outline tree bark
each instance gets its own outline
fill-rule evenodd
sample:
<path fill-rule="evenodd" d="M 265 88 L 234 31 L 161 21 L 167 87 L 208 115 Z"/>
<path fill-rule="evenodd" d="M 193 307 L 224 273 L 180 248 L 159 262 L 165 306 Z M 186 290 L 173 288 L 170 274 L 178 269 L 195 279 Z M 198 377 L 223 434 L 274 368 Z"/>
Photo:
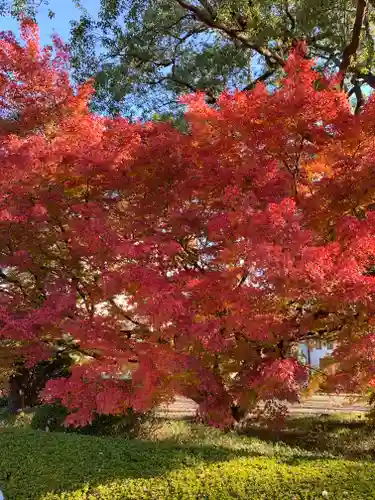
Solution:
<path fill-rule="evenodd" d="M 232 405 L 231 408 L 232 415 L 235 421 L 238 423 L 245 418 L 246 414 L 246 411 L 238 405 Z"/>
<path fill-rule="evenodd" d="M 12 374 L 9 380 L 8 407 L 9 414 L 17 414 L 25 408 L 24 385 L 25 378 L 24 374 Z"/>
<path fill-rule="evenodd" d="M 42 362 L 30 369 L 22 365 L 18 367 L 18 371 L 10 376 L 8 383 L 8 412 L 15 415 L 27 407 L 36 406 L 39 402 L 39 394 L 46 384 L 49 379 L 67 376 L 69 373 L 69 368 L 71 364 L 70 358 L 63 357 L 59 357 L 50 361 Z"/>

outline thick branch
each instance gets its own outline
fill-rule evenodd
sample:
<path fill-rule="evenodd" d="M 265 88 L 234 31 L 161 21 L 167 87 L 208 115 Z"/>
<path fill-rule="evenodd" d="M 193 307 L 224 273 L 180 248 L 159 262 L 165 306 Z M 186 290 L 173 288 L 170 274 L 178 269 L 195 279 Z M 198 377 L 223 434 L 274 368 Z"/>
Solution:
<path fill-rule="evenodd" d="M 294 18 L 291 14 L 289 9 L 288 0 L 286 0 L 285 5 L 285 11 L 287 16 L 289 20 L 291 25 L 291 29 L 290 30 L 293 34 L 294 30 L 295 32 L 296 22 Z"/>
<path fill-rule="evenodd" d="M 355 93 L 356 99 L 355 115 L 359 114 L 362 108 L 364 103 L 364 99 L 361 87 L 358 81 L 356 81 L 351 89 L 347 94 L 348 98 Z"/>
<path fill-rule="evenodd" d="M 343 79 L 350 65 L 352 56 L 354 56 L 358 50 L 362 26 L 365 10 L 366 4 L 366 0 L 357 0 L 357 6 L 355 19 L 352 31 L 352 37 L 350 43 L 346 47 L 343 52 L 342 59 L 339 68 L 340 73 L 342 73 L 342 79 Z"/>
<path fill-rule="evenodd" d="M 265 58 L 269 64 L 273 64 L 277 63 L 283 67 L 285 64 L 285 59 L 275 52 L 265 47 L 263 47 L 251 41 L 247 35 L 232 28 L 230 28 L 221 22 L 213 18 L 213 17 L 208 11 L 186 2 L 185 0 L 174 0 L 183 8 L 193 13 L 197 19 L 208 26 L 219 30 L 226 34 L 233 40 L 241 42 L 245 47 L 254 50 Z"/>
<path fill-rule="evenodd" d="M 364 71 L 361 71 L 357 69 L 356 71 L 355 69 L 355 75 L 359 78 L 360 78 L 372 88 L 375 89 L 375 76 L 373 73 Z"/>
<path fill-rule="evenodd" d="M 211 5 L 210 4 L 207 0 L 199 0 L 199 3 L 204 7 L 212 16 L 214 12 Z"/>

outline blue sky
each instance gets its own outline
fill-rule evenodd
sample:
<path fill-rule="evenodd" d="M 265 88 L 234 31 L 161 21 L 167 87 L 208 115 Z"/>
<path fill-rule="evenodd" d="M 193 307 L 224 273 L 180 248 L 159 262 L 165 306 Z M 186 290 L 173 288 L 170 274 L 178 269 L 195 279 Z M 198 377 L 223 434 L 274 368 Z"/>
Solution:
<path fill-rule="evenodd" d="M 78 19 L 81 13 L 72 0 L 50 0 L 48 5 L 42 5 L 39 10 L 37 17 L 37 21 L 40 29 L 41 41 L 42 45 L 51 44 L 51 34 L 56 33 L 66 42 L 68 42 L 70 30 L 70 21 Z M 10 30 L 17 34 L 19 33 L 17 21 L 9 17 L 0 17 L 0 31 Z M 88 12 L 95 14 L 99 11 L 100 0 L 84 0 L 80 2 Z M 55 17 L 51 20 L 48 16 L 49 8 L 55 13 Z"/>

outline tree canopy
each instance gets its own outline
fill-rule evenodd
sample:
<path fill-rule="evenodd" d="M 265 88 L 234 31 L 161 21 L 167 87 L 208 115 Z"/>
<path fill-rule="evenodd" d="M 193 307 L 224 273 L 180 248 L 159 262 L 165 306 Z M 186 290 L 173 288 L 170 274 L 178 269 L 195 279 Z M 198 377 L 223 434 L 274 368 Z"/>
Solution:
<path fill-rule="evenodd" d="M 36 14 L 42 5 L 48 5 L 49 0 L 0 0 L 0 16 L 11 16 L 19 19 L 23 16 L 34 18 Z"/>
<path fill-rule="evenodd" d="M 283 68 L 284 74 L 279 86 L 271 91 L 261 82 L 250 92 L 222 93 L 212 108 L 200 93 L 185 97 L 187 130 L 184 134 L 167 123 L 132 123 L 121 117 L 98 116 L 89 109 L 92 85 L 72 86 L 69 77 L 69 61 L 64 44 L 55 38 L 55 49 L 39 47 L 37 27 L 29 22 L 22 23 L 23 45 L 7 33 L 0 40 L 1 123 L 0 260 L 0 340 L 14 344 L 29 366 L 50 357 L 57 342 L 68 343 L 78 356 L 69 377 L 49 381 L 43 395 L 48 400 L 58 399 L 71 410 L 66 423 L 84 426 L 96 413 L 117 414 L 130 407 L 138 411 L 147 410 L 179 393 L 198 401 L 200 414 L 210 423 L 226 426 L 259 402 L 266 402 L 265 411 L 282 410 L 281 402 L 298 400 L 308 372 L 293 353 L 293 346 L 310 338 L 336 340 L 336 372 L 324 377 L 325 385 L 356 392 L 374 382 L 374 330 L 375 180 L 374 169 L 375 97 L 370 97 L 359 114 L 353 115 L 344 92 L 339 90 L 340 74 L 324 80 L 314 69 L 303 44 L 296 45 Z"/>
<path fill-rule="evenodd" d="M 297 40 L 305 39 L 309 48 L 308 56 L 316 59 L 320 71 L 341 71 L 346 74 L 345 85 L 346 91 L 356 95 L 358 106 L 362 104 L 361 86 L 365 83 L 374 87 L 374 22 L 375 8 L 372 1 L 358 0 L 271 0 L 107 0 L 102 2 L 98 18 L 86 13 L 73 26 L 72 35 L 73 62 L 78 80 L 83 81 L 92 76 L 96 78 L 96 109 L 107 112 L 146 116 L 174 112 L 179 109 L 176 97 L 190 92 L 204 91 L 212 104 L 224 89 L 251 89 L 258 80 L 274 84 L 278 82 L 290 50 Z"/>

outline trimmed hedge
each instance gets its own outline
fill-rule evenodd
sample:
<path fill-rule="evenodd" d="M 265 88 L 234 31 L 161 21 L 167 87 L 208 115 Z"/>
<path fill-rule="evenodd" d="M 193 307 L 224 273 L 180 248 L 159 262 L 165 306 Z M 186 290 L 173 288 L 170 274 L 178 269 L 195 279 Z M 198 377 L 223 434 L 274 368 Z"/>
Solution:
<path fill-rule="evenodd" d="M 316 458 L 312 455 L 292 457 L 280 457 L 252 456 L 245 450 L 235 450 L 213 445 L 191 446 L 168 442 L 123 441 L 118 439 L 57 433 L 50 433 L 13 428 L 0 431 L 0 486 L 7 500 L 33 499 L 38 500 L 164 500 L 223 500 L 236 499 L 259 500 L 273 499 L 286 500 L 310 500 L 326 498 L 358 500 L 375 499 L 375 464 L 370 462 L 357 462 L 338 459 Z"/>

